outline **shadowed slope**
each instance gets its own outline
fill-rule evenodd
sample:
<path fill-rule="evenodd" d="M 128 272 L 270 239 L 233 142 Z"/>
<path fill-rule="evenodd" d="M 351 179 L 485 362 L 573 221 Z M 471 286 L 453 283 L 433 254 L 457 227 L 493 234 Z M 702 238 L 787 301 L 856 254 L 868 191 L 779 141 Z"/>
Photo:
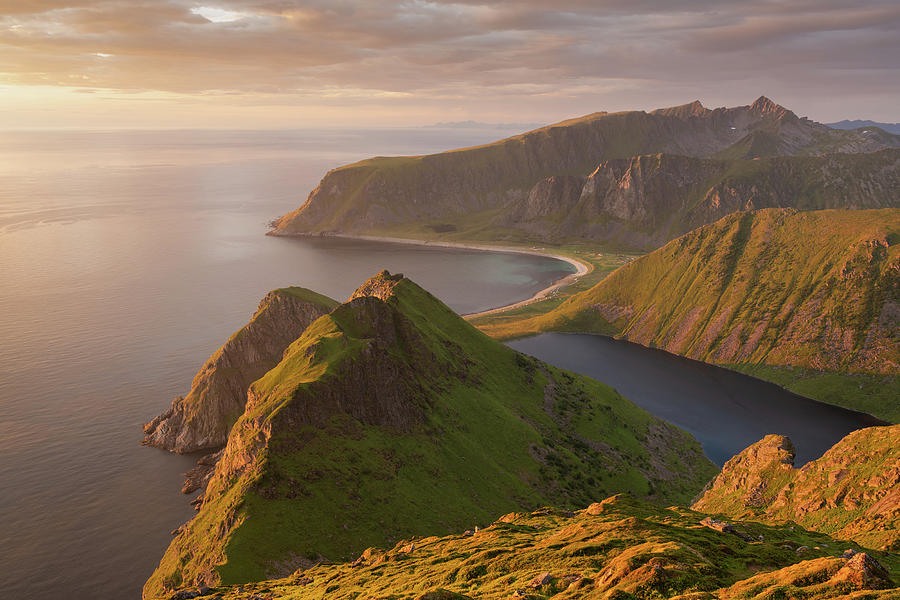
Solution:
<path fill-rule="evenodd" d="M 174 400 L 171 408 L 144 426 L 144 444 L 182 453 L 222 447 L 226 442 L 229 430 L 244 410 L 249 385 L 278 363 L 285 349 L 316 319 L 336 307 L 338 302 L 304 288 L 292 287 L 272 291 L 261 301 L 256 312 L 249 323 L 237 332 L 209 358 L 194 378 L 189 393 Z"/>

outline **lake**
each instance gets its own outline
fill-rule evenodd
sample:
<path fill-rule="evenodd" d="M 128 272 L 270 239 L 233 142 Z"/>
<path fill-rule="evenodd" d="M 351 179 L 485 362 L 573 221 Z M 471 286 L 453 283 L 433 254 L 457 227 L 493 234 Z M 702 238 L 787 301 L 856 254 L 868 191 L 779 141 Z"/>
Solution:
<path fill-rule="evenodd" d="M 509 346 L 555 365 L 605 382 L 627 398 L 653 414 L 690 432 L 698 439 L 708 457 L 720 466 L 735 454 L 770 433 L 790 436 L 796 451 L 795 466 L 799 467 L 820 456 L 837 441 L 853 430 L 884 423 L 870 415 L 818 402 L 792 393 L 774 384 L 728 370 L 629 342 L 596 335 L 550 333 L 510 342 Z"/>

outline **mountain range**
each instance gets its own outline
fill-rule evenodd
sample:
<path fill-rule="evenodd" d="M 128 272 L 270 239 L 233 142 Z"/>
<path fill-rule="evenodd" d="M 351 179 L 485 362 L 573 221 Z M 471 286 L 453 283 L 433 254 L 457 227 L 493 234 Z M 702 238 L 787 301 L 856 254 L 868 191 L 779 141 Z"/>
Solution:
<path fill-rule="evenodd" d="M 344 234 L 547 243 L 610 243 L 647 250 L 735 210 L 769 207 L 824 208 L 873 208 L 899 205 L 896 191 L 900 169 L 900 137 L 877 129 L 862 131 L 837 130 L 801 117 L 762 96 L 748 107 L 707 109 L 698 102 L 647 112 L 594 113 L 485 145 L 424 156 L 378 157 L 330 170 L 301 207 L 273 222 L 272 235 Z"/>
<path fill-rule="evenodd" d="M 208 451 L 187 475 L 183 492 L 199 491 L 196 516 L 180 527 L 143 591 L 145 599 L 408 598 L 427 600 L 585 598 L 711 600 L 798 598 L 898 599 L 900 568 L 900 426 L 871 427 L 851 433 L 814 462 L 795 466 L 793 444 L 776 430 L 716 470 L 691 435 L 654 417 L 605 385 L 515 352 L 495 340 L 547 331 L 598 332 L 751 373 L 816 398 L 856 408 L 896 423 L 900 413 L 900 137 L 874 127 L 841 130 L 814 123 L 762 97 L 749 106 L 708 110 L 698 102 L 649 112 L 597 113 L 478 147 L 419 157 L 377 157 L 330 171 L 301 207 L 273 223 L 273 235 L 369 235 L 448 240 L 470 240 L 598 249 L 609 247 L 651 251 L 596 282 L 519 310 L 465 320 L 403 275 L 379 272 L 342 304 L 297 286 L 269 292 L 250 321 L 205 362 L 186 395 L 145 426 L 145 443 L 176 452 Z"/>

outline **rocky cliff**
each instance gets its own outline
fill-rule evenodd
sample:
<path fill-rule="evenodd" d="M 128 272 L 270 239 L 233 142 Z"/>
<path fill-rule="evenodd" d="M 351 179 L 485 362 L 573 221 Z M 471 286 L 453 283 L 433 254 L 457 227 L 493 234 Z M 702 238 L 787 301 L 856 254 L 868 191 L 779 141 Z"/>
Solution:
<path fill-rule="evenodd" d="M 784 436 L 770 435 L 733 458 L 693 505 L 694 510 L 727 515 L 731 518 L 754 519 L 769 522 L 793 521 L 808 529 L 823 532 L 840 539 L 853 540 L 865 546 L 896 552 L 900 551 L 900 425 L 863 429 L 849 434 L 821 457 L 799 468 L 794 468 L 794 451 L 790 440 Z"/>
<path fill-rule="evenodd" d="M 187 396 L 176 398 L 168 410 L 144 425 L 144 444 L 180 453 L 219 448 L 225 445 L 230 428 L 243 412 L 247 401 L 248 386 L 278 363 L 285 349 L 316 319 L 337 306 L 337 302 L 303 288 L 293 287 L 271 291 L 262 301 L 248 324 L 238 331 L 206 361 L 194 378 Z"/>
<path fill-rule="evenodd" d="M 482 528 L 446 536 L 406 539 L 389 548 L 368 548 L 354 561 L 341 564 L 320 564 L 300 569 L 284 579 L 182 592 L 230 600 L 272 598 L 352 600 L 358 598 L 412 598 L 418 600 L 452 600 L 520 598 L 724 600 L 771 600 L 777 598 L 892 600 L 900 595 L 896 583 L 900 562 L 896 555 L 870 551 L 850 543 L 788 525 L 767 525 L 751 522 L 724 522 L 684 508 L 660 508 L 620 494 L 574 512 L 547 508 L 506 514 Z"/>
<path fill-rule="evenodd" d="M 615 241 L 643 245 L 672 238 L 686 230 L 680 222 L 659 233 L 649 232 L 647 216 L 627 228 L 637 233 L 623 236 L 622 227 L 604 228 L 605 221 L 628 203 L 625 195 L 617 200 L 608 216 L 598 198 L 587 192 L 589 207 L 583 207 L 592 220 L 583 228 L 579 222 L 583 214 L 572 215 L 569 228 L 561 223 L 570 216 L 566 209 L 576 203 L 576 191 L 593 173 L 598 194 L 610 178 L 618 179 L 631 157 L 661 153 L 692 157 L 717 157 L 725 161 L 713 169 L 725 176 L 730 169 L 745 169 L 744 160 L 773 156 L 871 152 L 900 145 L 900 138 L 886 133 L 879 137 L 852 131 L 841 131 L 807 120 L 763 97 L 748 106 L 710 110 L 697 103 L 649 112 L 598 113 L 549 126 L 488 145 L 423 156 L 374 158 L 331 170 L 299 209 L 275 221 L 273 235 L 344 233 L 501 240 L 570 240 Z M 744 196 L 766 206 L 821 202 L 813 191 L 840 182 L 838 177 L 807 171 L 819 179 L 802 199 L 783 194 L 772 200 L 762 200 L 774 186 Z M 680 196 L 704 195 L 716 182 L 699 180 L 701 172 L 712 165 L 689 162 L 692 172 L 683 174 L 689 189 L 676 193 Z M 849 206 L 865 195 L 844 202 L 838 193 L 823 202 Z M 653 218 L 666 225 L 672 215 L 668 212 Z M 523 217 L 524 223 L 510 217 L 510 213 Z M 773 167 L 770 176 L 784 175 Z M 528 219 L 545 218 L 539 225 Z M 544 232 L 548 224 L 553 226 L 550 235 Z M 714 215 L 696 222 L 710 222 Z M 727 165 L 738 160 L 737 168 Z M 896 156 L 893 174 L 896 182 Z"/>
<path fill-rule="evenodd" d="M 715 471 L 691 436 L 645 412 L 602 384 L 557 369 L 517 353 L 483 335 L 410 280 L 384 272 L 362 285 L 349 301 L 313 322 L 287 349 L 279 363 L 249 386 L 247 406 L 233 428 L 204 495 L 197 516 L 179 531 L 144 590 L 145 597 L 160 597 L 187 585 L 237 583 L 285 574 L 318 561 L 350 559 L 368 546 L 389 544 L 409 534 L 447 533 L 490 522 L 495 514 L 546 504 L 551 499 L 567 508 L 623 490 L 661 502 L 681 501 L 696 493 Z"/>
<path fill-rule="evenodd" d="M 804 379 L 814 373 L 857 374 L 862 378 L 853 386 L 871 383 L 876 391 L 842 399 L 829 396 L 826 389 L 839 384 L 834 378 L 820 378 L 825 398 L 892 420 L 900 418 L 898 375 L 900 371 L 900 208 L 876 210 L 799 212 L 789 209 L 768 209 L 737 213 L 693 231 L 618 269 L 591 289 L 575 295 L 547 313 L 485 329 L 493 335 L 510 337 L 551 330 L 596 332 L 617 335 L 634 342 L 716 364 L 773 367 L 796 369 L 795 379 Z M 810 388 L 803 391 L 817 398 L 817 389 Z M 753 371 L 760 376 L 770 376 L 768 371 Z"/>
<path fill-rule="evenodd" d="M 687 232 L 738 211 L 766 208 L 794 208 L 802 210 L 845 208 L 860 209 L 900 207 L 900 150 L 891 149 L 865 154 L 831 154 L 812 157 L 779 156 L 753 160 L 739 159 L 714 159 L 662 154 L 604 161 L 588 177 L 554 176 L 540 181 L 533 187 L 524 201 L 509 207 L 495 222 L 509 228 L 526 232 L 530 238 L 550 243 L 574 240 L 592 240 L 645 249 L 653 249 Z"/>

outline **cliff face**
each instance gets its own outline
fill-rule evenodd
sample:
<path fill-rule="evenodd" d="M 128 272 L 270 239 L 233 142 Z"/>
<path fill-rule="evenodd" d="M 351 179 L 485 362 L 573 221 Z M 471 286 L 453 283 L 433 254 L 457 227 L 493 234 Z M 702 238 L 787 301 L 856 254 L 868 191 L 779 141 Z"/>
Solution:
<path fill-rule="evenodd" d="M 793 521 L 809 529 L 826 533 L 840 539 L 853 540 L 865 546 L 897 552 L 900 548 L 900 426 L 865 428 L 849 434 L 820 458 L 797 469 L 793 466 L 794 453 L 789 440 L 782 436 L 768 436 L 729 461 L 691 508 L 699 511 L 727 515 L 732 518 L 759 519 L 768 522 Z"/>
<path fill-rule="evenodd" d="M 371 233 L 532 240 L 585 238 L 597 241 L 630 241 L 634 246 L 667 240 L 683 232 L 681 223 L 660 233 L 646 232 L 648 215 L 637 207 L 638 223 L 621 215 L 630 213 L 628 194 L 613 202 L 608 213 L 597 200 L 563 224 L 574 201 L 579 183 L 595 173 L 599 190 L 606 190 L 602 183 L 612 177 L 620 179 L 623 167 L 617 162 L 641 155 L 663 153 L 691 157 L 718 157 L 727 161 L 775 156 L 874 151 L 900 145 L 900 137 L 885 134 L 882 138 L 851 131 L 838 131 L 799 117 L 764 97 L 748 106 L 710 110 L 697 103 L 649 112 L 599 113 L 557 124 L 483 146 L 425 156 L 373 158 L 330 171 L 299 209 L 276 220 L 273 234 Z M 604 228 L 606 218 L 627 220 L 635 234 L 623 237 L 621 227 Z M 551 215 L 552 235 L 543 234 L 547 222 L 536 225 L 530 220 Z M 699 173 L 685 174 L 691 186 L 700 184 Z M 666 224 L 673 216 L 668 212 L 651 218 Z M 787 203 L 798 201 L 784 194 L 773 202 Z M 593 219 L 585 228 L 578 219 L 585 217 Z M 646 193 L 659 195 L 662 187 Z M 702 170 L 710 165 L 691 164 Z M 509 217 L 513 212 L 524 221 Z"/>
<path fill-rule="evenodd" d="M 449 536 L 408 539 L 388 548 L 368 548 L 353 563 L 316 565 L 297 571 L 284 579 L 217 588 L 209 593 L 226 600 L 248 600 L 261 597 L 350 600 L 357 598 L 405 597 L 420 600 L 449 600 L 521 598 L 569 598 L 717 600 L 767 600 L 783 598 L 891 600 L 898 597 L 895 578 L 900 561 L 894 556 L 860 549 L 856 544 L 837 541 L 823 534 L 808 532 L 798 527 L 742 522 L 726 523 L 683 508 L 660 508 L 620 494 L 574 512 L 548 508 L 507 514 L 475 532 L 458 533 Z"/>
<path fill-rule="evenodd" d="M 714 470 L 692 437 L 644 412 L 602 384 L 561 371 L 517 353 L 483 335 L 410 280 L 384 272 L 364 284 L 349 301 L 312 323 L 286 350 L 280 363 L 250 385 L 245 411 L 232 429 L 194 519 L 181 528 L 145 589 L 145 597 L 161 597 L 184 585 L 250 581 L 290 572 L 320 558 L 346 560 L 370 545 L 392 543 L 404 535 L 451 531 L 489 521 L 495 515 L 515 508 L 543 506 L 551 497 L 565 505 L 575 505 L 622 490 L 667 503 L 695 494 Z"/>
<path fill-rule="evenodd" d="M 885 150 L 869 154 L 834 154 L 812 157 L 781 156 L 756 160 L 701 158 L 662 154 L 604 161 L 587 177 L 551 177 L 537 182 L 524 202 L 511 205 L 496 222 L 512 230 L 526 231 L 530 238 L 547 242 L 560 242 L 574 239 L 595 240 L 648 249 L 653 249 L 687 232 L 738 211 L 765 208 L 796 208 L 802 210 L 841 208 L 861 209 L 895 207 L 900 205 L 896 190 L 900 188 L 900 150 Z"/>
<path fill-rule="evenodd" d="M 337 302 L 303 288 L 285 288 L 270 292 L 261 302 L 250 322 L 235 334 L 209 358 L 195 376 L 188 394 L 173 401 L 172 407 L 145 425 L 144 444 L 180 453 L 219 448 L 225 444 L 230 428 L 243 412 L 247 401 L 247 390 L 250 384 L 264 374 L 279 362 L 285 349 L 303 332 L 310 323 L 336 306 Z"/>

